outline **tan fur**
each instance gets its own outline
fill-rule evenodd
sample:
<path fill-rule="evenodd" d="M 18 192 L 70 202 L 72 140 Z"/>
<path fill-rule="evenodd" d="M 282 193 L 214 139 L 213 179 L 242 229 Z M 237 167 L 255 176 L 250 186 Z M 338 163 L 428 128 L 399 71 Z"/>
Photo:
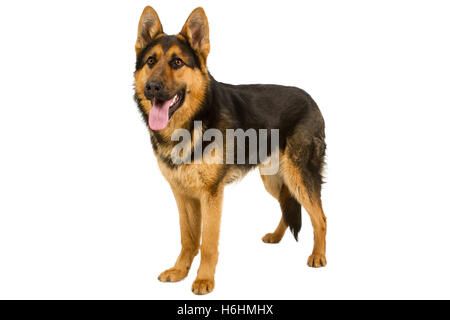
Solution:
<path fill-rule="evenodd" d="M 283 178 L 279 175 L 261 175 L 266 191 L 270 194 L 276 199 L 280 202 L 280 195 L 281 189 L 283 185 Z M 268 243 L 276 243 L 280 242 L 284 235 L 287 228 L 287 226 L 284 221 L 283 217 L 281 217 L 280 221 L 275 231 L 271 233 L 267 233 L 262 239 L 263 242 Z M 260 167 L 260 172 L 261 170 L 262 164 Z"/>
<path fill-rule="evenodd" d="M 192 286 L 192 291 L 197 294 L 206 294 L 213 290 L 214 286 L 214 279 L 215 271 L 218 259 L 218 246 L 223 195 L 223 185 L 214 193 L 205 192 L 200 198 L 201 204 L 201 210 L 203 219 L 202 224 L 203 230 L 202 234 L 201 255 L 201 259 L 200 266 L 198 270 L 197 277 Z"/>
<path fill-rule="evenodd" d="M 283 183 L 283 178 L 279 175 L 278 174 L 274 175 L 265 175 L 261 174 L 261 179 L 263 180 L 264 186 L 267 192 L 272 195 L 275 199 L 279 200 L 279 197 L 280 193 Z M 259 169 L 261 173 L 261 170 L 262 164 Z"/>
<path fill-rule="evenodd" d="M 165 163 L 160 160 L 158 160 L 159 167 L 163 175 L 169 182 L 175 188 L 180 191 L 185 191 L 189 190 L 189 193 L 198 198 L 206 191 L 213 191 L 217 179 L 220 175 L 221 169 L 221 165 L 215 164 L 203 164 L 199 165 L 195 164 L 188 164 L 180 165 L 174 169 L 168 167 Z"/>
<path fill-rule="evenodd" d="M 263 242 L 268 243 L 279 243 L 283 237 L 286 231 L 287 227 L 287 226 L 284 221 L 283 217 L 282 217 L 277 227 L 273 233 L 267 233 L 262 239 Z"/>
<path fill-rule="evenodd" d="M 288 146 L 284 153 L 280 153 L 280 173 L 272 176 L 265 175 L 261 175 L 265 187 L 268 192 L 281 203 L 289 196 L 293 195 L 300 204 L 305 208 L 309 215 L 314 229 L 314 246 L 313 251 L 307 262 L 310 267 L 321 267 L 327 264 L 325 255 L 326 251 L 326 230 L 327 226 L 326 219 L 322 206 L 320 195 L 313 194 L 312 196 L 309 196 L 298 168 L 293 164 L 291 159 L 286 155 L 289 154 Z M 275 231 L 267 234 L 263 237 L 263 241 L 267 243 L 278 243 L 282 238 L 287 228 L 282 217 Z M 283 189 L 283 184 L 288 187 L 289 193 Z"/>
<path fill-rule="evenodd" d="M 309 196 L 307 189 L 304 184 L 300 173 L 298 169 L 287 156 L 283 156 L 283 175 L 284 181 L 290 192 L 304 208 L 305 208 L 309 215 L 311 220 L 314 232 L 314 246 L 312 254 L 308 259 L 308 265 L 312 267 L 324 267 L 327 263 L 325 255 L 326 249 L 326 234 L 327 224 L 325 215 L 323 211 L 320 195 L 315 195 Z"/>
<path fill-rule="evenodd" d="M 187 274 L 193 259 L 198 252 L 200 241 L 200 233 L 202 238 L 201 245 L 201 262 L 196 279 L 192 286 L 192 291 L 197 294 L 206 294 L 214 289 L 214 275 L 218 257 L 218 246 L 224 184 L 214 186 L 220 167 L 216 165 L 197 165 L 193 164 L 180 166 L 176 169 L 170 169 L 163 162 L 159 161 L 161 171 L 170 184 L 174 193 L 179 210 L 182 248 L 178 259 L 173 268 L 167 270 L 160 275 L 159 279 L 165 282 L 182 280 Z"/>
<path fill-rule="evenodd" d="M 181 241 L 182 248 L 174 267 L 163 272 L 158 279 L 164 282 L 175 282 L 184 279 L 187 275 L 193 260 L 199 251 L 201 230 L 201 211 L 200 201 L 184 192 L 180 192 L 179 188 L 172 187 L 173 192 L 175 197 L 179 212 L 180 223 Z"/>

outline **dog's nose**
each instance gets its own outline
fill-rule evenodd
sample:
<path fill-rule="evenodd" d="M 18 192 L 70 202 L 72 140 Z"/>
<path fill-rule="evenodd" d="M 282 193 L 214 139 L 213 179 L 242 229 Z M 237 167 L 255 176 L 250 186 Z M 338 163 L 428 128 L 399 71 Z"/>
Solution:
<path fill-rule="evenodd" d="M 163 85 L 161 82 L 157 81 L 148 81 L 145 88 L 146 94 L 150 96 L 155 96 L 158 92 L 162 90 L 163 86 Z"/>

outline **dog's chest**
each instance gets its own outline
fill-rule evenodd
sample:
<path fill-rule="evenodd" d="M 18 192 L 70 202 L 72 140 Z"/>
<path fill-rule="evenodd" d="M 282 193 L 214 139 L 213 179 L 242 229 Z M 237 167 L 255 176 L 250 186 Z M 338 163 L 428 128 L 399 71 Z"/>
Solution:
<path fill-rule="evenodd" d="M 162 161 L 158 160 L 159 167 L 163 175 L 173 187 L 180 188 L 187 191 L 189 190 L 193 192 L 207 188 L 217 181 L 217 169 L 214 165 L 209 166 L 194 164 L 183 164 L 176 167 L 170 167 Z"/>

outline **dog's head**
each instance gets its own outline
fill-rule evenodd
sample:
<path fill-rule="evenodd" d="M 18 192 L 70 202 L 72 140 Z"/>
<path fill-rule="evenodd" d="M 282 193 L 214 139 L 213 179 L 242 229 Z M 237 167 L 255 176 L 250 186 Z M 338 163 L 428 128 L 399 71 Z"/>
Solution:
<path fill-rule="evenodd" d="M 137 39 L 135 47 L 137 57 L 136 64 L 136 70 L 134 74 L 136 96 L 139 106 L 148 119 L 148 124 L 151 130 L 172 130 L 180 126 L 194 115 L 204 97 L 209 79 L 206 62 L 210 47 L 209 40 L 209 30 L 207 18 L 202 8 L 195 9 L 188 18 L 180 33 L 176 35 L 166 35 L 156 12 L 152 7 L 145 7 L 139 22 Z"/>

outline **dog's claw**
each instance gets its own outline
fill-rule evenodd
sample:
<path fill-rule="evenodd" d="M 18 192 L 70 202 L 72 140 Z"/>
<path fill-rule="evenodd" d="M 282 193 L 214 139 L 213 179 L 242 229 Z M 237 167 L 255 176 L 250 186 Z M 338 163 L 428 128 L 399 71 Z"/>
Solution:
<path fill-rule="evenodd" d="M 192 291 L 194 294 L 201 295 L 207 294 L 213 291 L 214 287 L 214 280 L 206 279 L 196 279 L 192 285 Z"/>
<path fill-rule="evenodd" d="M 267 233 L 262 239 L 263 242 L 266 243 L 275 244 L 280 242 L 281 240 L 281 238 L 273 233 Z"/>
<path fill-rule="evenodd" d="M 187 276 L 187 272 L 185 272 L 179 269 L 173 268 L 172 268 L 163 272 L 158 276 L 158 280 L 162 282 L 177 282 L 183 279 Z"/>
<path fill-rule="evenodd" d="M 308 265 L 309 266 L 315 268 L 325 267 L 327 265 L 327 261 L 325 255 L 321 254 L 312 254 L 309 258 L 307 263 Z"/>

